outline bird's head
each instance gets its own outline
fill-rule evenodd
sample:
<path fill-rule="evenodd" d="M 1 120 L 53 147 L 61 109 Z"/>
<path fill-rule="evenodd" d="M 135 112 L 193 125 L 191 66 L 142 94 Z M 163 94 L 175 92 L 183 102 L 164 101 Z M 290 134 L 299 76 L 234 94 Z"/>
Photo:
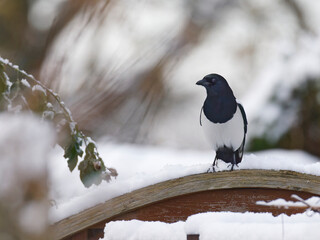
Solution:
<path fill-rule="evenodd" d="M 222 95 L 229 94 L 231 93 L 233 95 L 232 91 L 227 82 L 225 78 L 218 74 L 208 74 L 202 79 L 195 83 L 198 85 L 200 85 L 205 87 L 208 95 Z"/>

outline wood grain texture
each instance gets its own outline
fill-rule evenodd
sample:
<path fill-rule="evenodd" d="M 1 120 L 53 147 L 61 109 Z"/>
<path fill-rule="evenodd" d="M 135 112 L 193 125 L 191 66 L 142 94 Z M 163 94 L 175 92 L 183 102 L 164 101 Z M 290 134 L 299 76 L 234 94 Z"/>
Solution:
<path fill-rule="evenodd" d="M 198 174 L 170 180 L 142 188 L 115 198 L 109 200 L 104 203 L 94 206 L 68 218 L 62 220 L 52 226 L 53 233 L 56 239 L 61 239 L 88 227 L 103 221 L 114 218 L 121 214 L 127 213 L 144 206 L 147 206 L 153 203 L 178 196 L 205 191 L 222 189 L 245 188 L 265 188 L 291 190 L 305 192 L 320 195 L 320 177 L 291 171 L 253 170 L 238 170 L 230 172 L 230 171 L 213 173 Z"/>
<path fill-rule="evenodd" d="M 126 213 L 124 213 L 93 226 L 89 228 L 99 228 L 104 229 L 105 224 L 110 221 L 126 220 L 130 220 L 134 219 L 144 221 L 159 221 L 169 223 L 173 223 L 179 221 L 186 221 L 189 216 L 199 213 L 228 211 L 233 212 L 267 212 L 271 213 L 275 216 L 279 215 L 283 213 L 289 216 L 293 214 L 304 212 L 308 207 L 295 207 L 285 208 L 274 206 L 263 206 L 255 204 L 258 201 L 264 201 L 268 202 L 279 198 L 292 201 L 291 195 L 294 194 L 298 195 L 305 200 L 316 195 L 310 193 L 279 189 L 259 188 L 234 188 L 232 189 L 220 189 L 187 194 L 168 199 L 142 207 Z"/>

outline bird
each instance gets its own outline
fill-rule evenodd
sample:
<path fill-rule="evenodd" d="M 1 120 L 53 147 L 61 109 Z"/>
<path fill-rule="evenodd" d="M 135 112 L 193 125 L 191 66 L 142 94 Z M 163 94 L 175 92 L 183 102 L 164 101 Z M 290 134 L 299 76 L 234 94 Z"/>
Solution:
<path fill-rule="evenodd" d="M 231 88 L 225 78 L 218 74 L 214 73 L 206 75 L 203 79 L 196 82 L 196 84 L 205 87 L 207 95 L 203 105 L 200 111 L 200 123 L 209 139 L 211 147 L 213 148 L 216 153 L 212 167 L 212 171 L 215 172 L 215 168 L 218 159 L 231 164 L 231 171 L 242 161 L 247 131 L 248 122 L 244 108 L 236 99 Z M 211 170 L 209 167 L 208 172 Z"/>

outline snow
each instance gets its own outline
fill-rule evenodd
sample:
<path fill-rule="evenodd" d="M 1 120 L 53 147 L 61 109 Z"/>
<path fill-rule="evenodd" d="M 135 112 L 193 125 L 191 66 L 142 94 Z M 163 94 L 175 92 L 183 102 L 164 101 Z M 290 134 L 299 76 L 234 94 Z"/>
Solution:
<path fill-rule="evenodd" d="M 291 239 L 289 240 L 302 239 L 315 240 L 320 238 L 320 234 L 319 230 L 320 224 L 320 214 L 316 214 L 311 217 L 306 214 L 298 214 L 290 216 L 282 215 L 275 217 L 268 213 L 255 213 L 209 212 L 190 216 L 185 222 L 180 222 L 169 224 L 158 222 L 146 222 L 134 220 L 128 221 L 118 221 L 107 223 L 105 227 L 105 236 L 100 240 L 124 240 L 128 239 L 135 240 L 151 239 L 162 240 L 168 239 L 177 240 L 185 240 L 187 234 L 199 234 L 201 240 L 222 240 L 226 239 L 233 240 L 244 239 L 251 240 L 259 239 L 263 240 L 276 239 Z"/>
<path fill-rule="evenodd" d="M 47 227 L 48 211 L 48 204 L 45 192 L 41 192 L 38 181 L 45 181 L 47 176 L 47 161 L 49 153 L 55 140 L 55 135 L 51 125 L 30 114 L 23 114 L 17 115 L 5 113 L 0 113 L 0 120 L 1 131 L 0 138 L 0 150 L 1 154 L 0 163 L 0 199 L 1 209 L 7 208 L 9 213 L 5 212 L 0 216 L 9 216 L 5 214 L 13 214 L 17 215 L 17 225 L 25 232 L 33 234 L 41 233 Z M 37 197 L 34 197 L 34 191 L 37 191 Z M 30 186 L 34 187 L 30 190 Z M 10 212 L 13 208 L 15 210 Z"/>
<path fill-rule="evenodd" d="M 50 110 L 51 111 L 44 111 L 42 115 L 43 118 L 46 119 L 50 119 L 50 120 L 54 119 L 55 114 L 54 113 L 54 112 Z"/>
<path fill-rule="evenodd" d="M 49 101 L 46 105 L 47 108 L 49 109 L 53 109 L 53 106 Z"/>
<path fill-rule="evenodd" d="M 54 133 L 50 126 L 31 115 L 25 114 L 18 117 L 12 114 L 0 114 L 0 126 L 4 126 L 1 128 L 0 141 L 0 150 L 1 154 L 0 163 L 0 195 L 15 187 L 16 181 L 21 178 L 25 180 L 36 178 L 40 175 L 43 175 L 46 171 L 47 163 L 45 159 L 54 141 Z"/>
<path fill-rule="evenodd" d="M 33 202 L 27 204 L 23 207 L 19 213 L 18 220 L 20 225 L 24 231 L 28 232 L 29 233 L 40 233 L 45 229 L 46 229 L 48 221 L 47 220 L 47 205 L 45 204 L 39 204 L 38 202 L 32 201 Z"/>
<path fill-rule="evenodd" d="M 53 207 L 50 211 L 52 222 L 58 221 L 82 210 L 88 208 L 112 198 L 137 189 L 166 180 L 187 175 L 205 172 L 209 165 L 209 163 L 205 153 L 190 151 L 186 150 L 182 151 L 172 149 L 113 144 L 109 143 L 101 145 L 98 142 L 98 150 L 107 167 L 115 167 L 120 175 L 116 179 L 109 183 L 103 182 L 100 186 L 96 186 L 86 189 L 79 180 L 79 173 L 77 169 L 70 173 L 68 169 L 66 160 L 61 157 L 56 157 L 64 155 L 62 150 L 57 148 L 55 153 L 50 160 L 50 167 L 56 169 L 52 174 L 51 181 L 52 187 L 50 197 L 55 200 L 58 208 Z"/>
<path fill-rule="evenodd" d="M 240 165 L 240 169 L 259 169 L 282 170 L 288 170 L 295 171 L 303 173 L 315 175 L 320 176 L 320 162 L 314 157 L 310 155 L 300 151 L 271 150 L 270 151 L 266 151 L 256 154 L 247 154 L 244 161 Z"/>
<path fill-rule="evenodd" d="M 10 63 L 8 59 L 5 59 L 0 56 L 0 62 L 6 65 Z"/>
<path fill-rule="evenodd" d="M 162 240 L 173 239 L 171 240 L 178 239 L 186 239 L 184 232 L 184 222 L 179 222 L 172 224 L 168 224 L 161 222 L 145 222 L 137 220 L 133 220 L 131 221 L 127 221 L 111 222 L 106 225 L 105 230 L 105 235 L 104 240 L 126 240 L 130 239 L 131 240 L 135 239 L 144 240 Z"/>
<path fill-rule="evenodd" d="M 24 86 L 30 88 L 31 87 L 29 83 L 26 79 L 22 79 L 21 82 Z"/>
<path fill-rule="evenodd" d="M 294 207 L 308 207 L 307 205 L 302 202 L 296 201 L 287 201 L 283 199 L 276 199 L 274 200 L 269 202 L 261 201 L 257 201 L 256 203 L 257 205 L 270 206 L 285 207 L 283 208 Z M 320 208 L 320 197 L 319 197 L 314 196 L 306 200 L 304 201 L 312 207 L 319 208 Z"/>
<path fill-rule="evenodd" d="M 123 144 L 107 142 L 98 142 L 98 150 L 107 167 L 112 167 L 118 170 L 119 175 L 116 179 L 109 183 L 104 182 L 99 186 L 94 186 L 88 189 L 83 186 L 79 179 L 79 173 L 77 169 L 70 173 L 67 167 L 67 161 L 61 157 L 63 154 L 62 150 L 56 149 L 49 162 L 51 168 L 56 170 L 51 172 L 51 183 L 50 198 L 56 202 L 56 206 L 50 209 L 50 218 L 51 222 L 55 222 L 115 197 L 132 191 L 147 186 L 167 180 L 194 174 L 205 173 L 211 165 L 213 161 L 214 155 L 214 151 L 207 151 L 180 149 Z M 320 176 L 320 163 L 317 158 L 301 151 L 272 150 L 256 153 L 245 154 L 242 162 L 237 169 L 258 169 L 289 170 L 316 175 Z M 217 171 L 222 171 L 230 168 L 230 166 L 219 161 Z"/>
<path fill-rule="evenodd" d="M 185 227 L 186 233 L 196 233 L 200 234 L 202 240 L 205 239 L 262 239 L 282 239 L 282 234 L 284 235 L 285 239 L 319 239 L 320 233 L 317 229 L 320 225 L 319 221 L 320 215 L 315 215 L 311 218 L 306 214 L 298 214 L 290 216 L 282 215 L 275 217 L 273 217 L 271 213 L 240 213 L 221 212 L 217 213 L 213 213 L 197 214 L 192 216 L 187 219 Z M 284 233 L 281 232 L 284 226 Z M 282 221 L 284 224 L 282 227 Z"/>
<path fill-rule="evenodd" d="M 35 79 L 33 75 L 27 73 L 23 70 L 20 69 L 18 65 L 15 65 L 12 63 L 7 59 L 5 59 L 0 56 L 0 63 L 4 64 L 5 65 L 9 66 L 19 72 L 23 75 L 40 84 L 41 84 L 40 82 Z M 9 80 L 8 75 L 7 77 L 5 73 L 5 75 L 7 80 L 8 81 L 12 84 Z"/>
<path fill-rule="evenodd" d="M 32 91 L 39 91 L 43 93 L 45 96 L 46 94 L 46 90 L 41 86 L 37 84 L 32 87 Z"/>
<path fill-rule="evenodd" d="M 296 102 L 294 102 L 290 99 L 290 95 L 293 89 L 302 84 L 308 78 L 316 78 L 320 76 L 320 71 L 318 67 L 320 63 L 320 37 L 315 38 L 308 35 L 301 35 L 297 42 L 297 46 L 290 46 L 288 51 L 283 50 L 287 47 L 279 45 L 278 50 L 283 53 L 269 65 L 263 69 L 257 79 L 248 90 L 243 101 L 249 121 L 255 119 L 259 121 L 250 122 L 249 138 L 266 133 L 268 138 L 272 140 L 278 139 L 289 128 L 293 125 L 297 117 L 297 111 L 298 107 Z M 281 106 L 281 103 L 288 103 L 290 100 L 289 109 L 284 110 Z M 272 98 L 276 100 L 274 103 L 270 102 Z M 270 124 L 272 127 L 273 131 L 270 131 Z"/>
<path fill-rule="evenodd" d="M 49 200 L 55 203 L 49 210 L 50 223 L 53 223 L 115 197 L 149 185 L 171 179 L 193 174 L 204 173 L 212 163 L 214 151 L 206 151 L 132 145 L 109 142 L 98 142 L 98 149 L 107 166 L 116 168 L 119 174 L 117 178 L 109 183 L 105 182 L 98 186 L 94 186 L 88 189 L 83 186 L 79 178 L 79 173 L 77 169 L 70 173 L 66 161 L 63 157 L 63 151 L 57 147 L 50 154 L 49 161 L 47 156 L 53 142 L 54 130 L 34 116 L 26 115 L 21 116 L 6 114 L 0 114 L 0 125 L 5 126 L 0 133 L 0 150 L 2 154 L 0 161 L 0 199 L 13 193 L 18 200 L 24 186 L 18 183 L 34 179 L 46 173 L 49 167 Z M 282 220 L 284 224 L 285 234 L 286 239 L 301 239 L 302 234 L 306 239 L 317 239 L 320 234 L 313 229 L 319 229 L 319 214 L 313 214 L 310 218 L 305 214 L 299 214 L 291 216 L 274 217 L 267 213 L 256 214 L 252 213 L 221 213 L 213 213 L 199 214 L 189 217 L 187 221 L 170 224 L 160 222 L 124 221 L 107 223 L 105 239 L 185 239 L 185 233 L 201 233 L 201 239 L 225 239 L 226 235 L 228 239 L 253 239 L 258 236 L 263 239 L 271 239 L 270 235 L 282 237 Z M 300 151 L 273 150 L 256 153 L 245 154 L 243 162 L 238 165 L 240 169 L 284 169 L 312 174 L 320 176 L 320 163 L 318 158 Z M 46 215 L 44 205 L 37 205 L 34 201 L 21 208 L 19 220 L 21 226 L 34 232 L 38 232 L 43 229 Z M 318 206 L 320 198 L 312 198 L 306 201 L 312 205 Z M 283 204 L 283 200 L 275 200 L 274 202 L 266 203 L 261 202 L 258 204 L 275 205 Z M 220 162 L 219 171 L 225 170 L 229 167 Z M 237 231 L 227 231 L 227 229 L 237 229 Z M 33 222 L 29 219 L 41 219 Z M 289 203 L 289 205 L 297 205 L 297 203 Z"/>

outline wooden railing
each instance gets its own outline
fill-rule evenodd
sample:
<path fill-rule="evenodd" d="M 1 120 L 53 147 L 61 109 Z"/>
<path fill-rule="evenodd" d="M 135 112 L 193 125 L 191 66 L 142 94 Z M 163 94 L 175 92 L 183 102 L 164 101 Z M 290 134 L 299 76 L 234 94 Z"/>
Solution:
<path fill-rule="evenodd" d="M 56 239 L 60 239 L 64 238 L 98 223 L 104 223 L 116 219 L 122 219 L 121 216 L 155 203 L 190 194 L 227 189 L 258 189 L 268 189 L 287 190 L 299 192 L 309 193 L 313 195 L 320 195 L 320 177 L 291 171 L 255 170 L 238 170 L 230 172 L 229 171 L 213 173 L 207 173 L 187 176 L 158 183 L 154 185 L 148 186 L 109 200 L 104 203 L 95 206 L 63 220 L 53 225 L 52 229 Z"/>

